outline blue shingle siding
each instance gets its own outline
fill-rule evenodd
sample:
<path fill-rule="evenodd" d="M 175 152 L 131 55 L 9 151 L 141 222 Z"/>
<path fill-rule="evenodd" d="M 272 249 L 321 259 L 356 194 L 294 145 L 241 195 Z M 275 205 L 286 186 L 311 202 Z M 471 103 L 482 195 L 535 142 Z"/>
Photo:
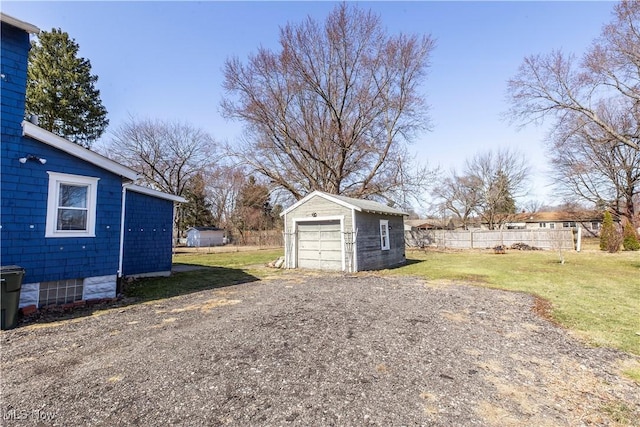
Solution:
<path fill-rule="evenodd" d="M 99 167 L 83 161 L 71 155 L 27 137 L 23 137 L 16 143 L 10 143 L 14 156 L 3 157 L 2 170 L 1 247 L 2 265 L 15 264 L 26 268 L 26 273 L 23 282 L 29 283 L 109 275 L 116 275 L 118 270 L 121 208 L 122 178 Z M 49 176 L 47 171 L 99 178 L 98 184 L 95 237 L 45 238 Z M 33 160 L 22 164 L 17 159 L 32 153 L 47 160 L 45 166 Z"/>
<path fill-rule="evenodd" d="M 124 243 L 123 275 L 127 276 L 171 271 L 172 259 L 172 240 L 173 202 L 128 190 L 126 196 Z"/>
<path fill-rule="evenodd" d="M 19 138 L 21 134 L 20 124 L 24 116 L 28 53 L 30 47 L 29 36 L 26 32 L 3 22 L 1 26 L 1 52 L 0 65 L 1 73 L 5 76 L 1 80 L 1 95 L 0 106 L 2 145 L 12 137 Z"/>
<path fill-rule="evenodd" d="M 26 269 L 20 305 L 50 303 L 43 300 L 67 287 L 70 279 L 74 284 L 72 299 L 77 299 L 82 285 L 82 298 L 115 297 L 116 278 L 119 266 L 120 254 L 123 178 L 110 170 L 117 170 L 86 161 L 82 155 L 74 156 L 47 143 L 23 136 L 22 122 L 25 114 L 25 101 L 29 38 L 27 32 L 2 22 L 1 63 L 2 70 L 0 108 L 1 115 L 0 232 L 0 260 L 3 265 L 18 265 Z M 127 275 L 171 270 L 173 201 L 129 191 L 127 209 L 130 232 L 125 233 L 125 251 L 124 268 Z M 48 172 L 97 178 L 95 237 L 46 237 L 48 192 L 50 176 Z M 19 159 L 29 155 L 47 159 L 45 164 L 31 160 L 20 164 Z"/>
<path fill-rule="evenodd" d="M 32 283 L 98 276 L 116 275 L 118 267 L 121 197 L 121 178 L 107 171 L 45 144 L 22 135 L 21 123 L 24 117 L 29 38 L 27 33 L 2 22 L 1 56 L 2 74 L 1 121 L 2 125 L 0 191 L 1 204 L 0 257 L 3 265 L 18 264 L 27 270 L 22 283 Z M 96 238 L 45 238 L 48 188 L 49 177 L 47 171 L 95 177 L 99 178 L 97 203 Z M 31 154 L 47 159 L 47 163 L 43 165 L 36 161 L 21 163 L 17 160 Z"/>

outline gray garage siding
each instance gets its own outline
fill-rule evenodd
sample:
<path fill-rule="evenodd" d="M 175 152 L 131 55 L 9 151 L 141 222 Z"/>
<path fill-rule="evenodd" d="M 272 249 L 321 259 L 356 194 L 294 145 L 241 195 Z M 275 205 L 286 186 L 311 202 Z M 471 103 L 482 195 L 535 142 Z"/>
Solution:
<path fill-rule="evenodd" d="M 381 269 L 402 264 L 406 261 L 404 247 L 404 212 L 374 201 L 357 199 L 314 191 L 285 210 L 282 214 L 285 220 L 285 264 L 287 268 L 317 268 L 350 271 L 357 271 Z M 380 242 L 380 220 L 388 220 L 390 250 L 382 250 Z M 313 227 L 328 228 L 328 220 L 336 223 L 334 229 L 313 229 Z M 340 221 L 342 226 L 340 232 L 337 231 L 337 225 Z M 357 232 L 357 241 L 353 241 L 355 232 Z M 337 261 L 340 254 L 340 265 Z M 325 236 L 328 242 L 323 242 Z"/>
<path fill-rule="evenodd" d="M 287 215 L 287 230 L 294 230 L 294 219 L 304 218 L 313 219 L 312 213 L 316 213 L 316 218 L 328 217 L 343 216 L 344 226 L 345 230 L 350 230 L 352 226 L 352 212 L 349 208 L 338 205 L 320 197 L 316 197 L 309 200 L 297 208 L 294 215 Z"/>
<path fill-rule="evenodd" d="M 377 214 L 363 213 L 358 213 L 356 219 L 356 225 L 358 229 L 357 240 L 357 248 L 358 270 L 374 270 L 387 268 L 391 266 L 403 264 L 406 260 L 405 255 L 404 228 L 403 217 L 399 216 L 382 216 Z M 389 226 L 390 250 L 381 250 L 380 233 L 380 219 L 389 220 Z"/>

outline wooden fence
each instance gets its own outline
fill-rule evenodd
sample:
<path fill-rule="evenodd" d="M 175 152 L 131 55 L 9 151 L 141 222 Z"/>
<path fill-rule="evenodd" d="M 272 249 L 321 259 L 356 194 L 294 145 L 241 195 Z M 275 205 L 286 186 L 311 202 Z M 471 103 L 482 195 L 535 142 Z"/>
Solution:
<path fill-rule="evenodd" d="M 500 246 L 510 247 L 515 244 L 522 243 L 539 249 L 572 250 L 576 248 L 574 241 L 574 232 L 570 229 L 559 229 L 557 230 L 437 230 L 419 230 L 405 231 L 405 244 L 410 247 L 434 247 L 458 249 L 482 249 Z"/>

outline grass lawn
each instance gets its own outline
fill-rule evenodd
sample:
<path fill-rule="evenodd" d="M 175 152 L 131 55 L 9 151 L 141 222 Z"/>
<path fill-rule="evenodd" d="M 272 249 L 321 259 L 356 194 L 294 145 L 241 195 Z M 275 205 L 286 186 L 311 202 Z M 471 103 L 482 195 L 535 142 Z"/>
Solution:
<path fill-rule="evenodd" d="M 461 282 L 501 289 L 525 292 L 539 296 L 551 303 L 551 317 L 560 324 L 572 330 L 592 345 L 612 347 L 640 356 L 640 252 L 605 253 L 587 245 L 587 249 L 580 252 L 564 252 L 565 264 L 560 263 L 558 254 L 552 251 L 524 251 L 508 250 L 506 254 L 499 255 L 489 251 L 407 251 L 408 264 L 402 267 L 381 272 L 381 274 L 418 276 L 430 280 Z M 139 280 L 126 288 L 127 295 L 149 300 L 252 281 L 283 273 L 283 271 L 266 268 L 265 264 L 284 254 L 282 249 L 209 254 L 179 254 L 174 257 L 174 263 L 208 266 L 208 269 L 182 273 L 168 278 Z M 627 373 L 640 383 L 640 369 L 636 368 Z"/>
<path fill-rule="evenodd" d="M 212 253 L 206 254 L 195 253 L 174 255 L 173 262 L 177 264 L 209 267 L 204 269 L 185 272 L 164 278 L 151 278 L 135 281 L 125 287 L 125 294 L 130 297 L 137 297 L 143 300 L 154 300 L 209 289 L 218 288 L 235 284 L 255 281 L 270 275 L 281 273 L 283 271 L 265 267 L 267 263 L 275 260 L 284 253 L 282 249 L 271 249 L 240 252 Z"/>

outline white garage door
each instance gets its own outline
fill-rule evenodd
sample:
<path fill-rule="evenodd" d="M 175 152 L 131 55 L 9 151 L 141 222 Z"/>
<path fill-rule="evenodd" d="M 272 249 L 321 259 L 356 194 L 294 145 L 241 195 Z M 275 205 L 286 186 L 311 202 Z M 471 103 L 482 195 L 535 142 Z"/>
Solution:
<path fill-rule="evenodd" d="M 337 220 L 327 221 L 299 222 L 297 226 L 297 264 L 299 268 L 321 269 L 332 270 L 342 270 L 342 249 L 340 221 Z"/>

